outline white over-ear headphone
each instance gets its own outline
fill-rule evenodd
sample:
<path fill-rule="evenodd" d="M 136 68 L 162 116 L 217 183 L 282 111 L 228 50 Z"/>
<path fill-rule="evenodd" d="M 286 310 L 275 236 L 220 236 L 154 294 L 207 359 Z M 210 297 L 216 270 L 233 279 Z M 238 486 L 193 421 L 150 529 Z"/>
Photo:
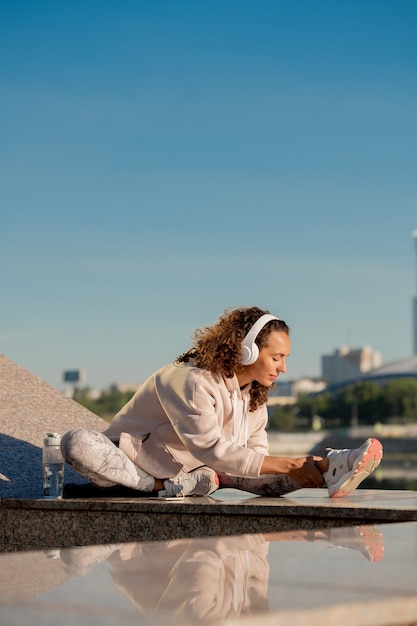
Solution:
<path fill-rule="evenodd" d="M 259 355 L 259 349 L 255 341 L 256 338 L 264 326 L 271 320 L 279 320 L 279 318 L 269 314 L 264 314 L 254 324 L 242 341 L 241 355 L 242 365 L 251 365 L 256 361 Z"/>

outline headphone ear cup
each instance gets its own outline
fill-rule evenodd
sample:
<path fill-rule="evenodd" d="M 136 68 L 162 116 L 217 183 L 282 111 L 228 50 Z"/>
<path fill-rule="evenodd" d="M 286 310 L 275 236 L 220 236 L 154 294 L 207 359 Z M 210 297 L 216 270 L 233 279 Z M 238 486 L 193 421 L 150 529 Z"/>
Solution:
<path fill-rule="evenodd" d="M 251 357 L 251 351 L 249 347 L 247 346 L 242 346 L 241 351 L 241 357 L 242 365 L 247 365 L 250 363 Z"/>
<path fill-rule="evenodd" d="M 259 351 L 258 347 L 256 343 L 253 343 L 251 347 L 251 348 L 247 346 L 242 346 L 242 364 L 245 365 L 250 365 L 254 363 L 257 359 L 259 355 Z"/>
<path fill-rule="evenodd" d="M 258 359 L 259 353 L 259 349 L 256 343 L 254 342 L 252 346 L 252 352 L 251 350 L 252 356 L 249 364 L 253 364 Z"/>

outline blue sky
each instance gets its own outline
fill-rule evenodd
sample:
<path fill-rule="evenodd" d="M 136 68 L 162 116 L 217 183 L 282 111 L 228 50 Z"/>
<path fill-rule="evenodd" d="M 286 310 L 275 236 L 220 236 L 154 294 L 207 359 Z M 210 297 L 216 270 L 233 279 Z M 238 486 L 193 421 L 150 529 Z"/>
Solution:
<path fill-rule="evenodd" d="M 89 387 L 103 388 L 114 382 L 136 383 L 189 347 L 193 329 L 213 323 L 225 308 L 257 304 L 287 321 L 292 329 L 292 350 L 286 378 L 320 375 L 320 357 L 343 345 L 369 345 L 382 352 L 384 363 L 412 353 L 411 301 L 416 292 L 415 249 L 411 231 L 417 228 L 417 3 L 413 0 L 307 1 L 255 0 L 192 1 L 74 0 L 70 2 L 0 0 L 0 101 L 1 125 L 0 160 L 1 227 L 0 232 L 0 352 L 61 390 L 63 370 L 83 367 Z"/>

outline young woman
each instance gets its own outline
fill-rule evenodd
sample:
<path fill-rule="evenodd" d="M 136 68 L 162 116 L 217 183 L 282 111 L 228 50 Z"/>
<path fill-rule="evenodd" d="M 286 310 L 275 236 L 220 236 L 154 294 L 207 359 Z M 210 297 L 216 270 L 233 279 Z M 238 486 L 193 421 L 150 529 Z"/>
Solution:
<path fill-rule="evenodd" d="M 66 433 L 62 441 L 62 451 L 67 462 L 96 485 L 104 489 L 119 485 L 143 492 L 157 492 L 161 496 L 208 495 L 221 486 L 236 487 L 259 495 L 278 496 L 303 487 L 328 487 L 330 497 L 342 497 L 352 492 L 378 465 L 382 457 L 382 446 L 377 439 L 368 439 L 360 448 L 353 450 L 330 450 L 326 458 L 311 456 L 296 458 L 269 456 L 266 428 L 268 392 L 281 373 L 286 371 L 286 360 L 290 352 L 289 328 L 285 322 L 257 307 L 227 310 L 214 325 L 196 331 L 192 348 L 177 358 L 176 362 L 163 367 L 149 378 L 115 417 L 108 428 L 102 434 L 79 428 Z"/>

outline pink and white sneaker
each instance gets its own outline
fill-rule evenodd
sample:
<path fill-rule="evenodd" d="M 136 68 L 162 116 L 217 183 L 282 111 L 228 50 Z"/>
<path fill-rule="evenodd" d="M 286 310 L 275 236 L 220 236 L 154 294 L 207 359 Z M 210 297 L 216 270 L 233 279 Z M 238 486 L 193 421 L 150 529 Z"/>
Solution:
<path fill-rule="evenodd" d="M 334 498 L 344 497 L 348 495 L 357 488 L 359 484 L 371 474 L 380 463 L 383 455 L 382 445 L 376 438 L 369 438 L 358 449 L 342 449 L 340 450 L 328 449 L 329 469 L 323 475 L 329 493 L 329 497 Z"/>

